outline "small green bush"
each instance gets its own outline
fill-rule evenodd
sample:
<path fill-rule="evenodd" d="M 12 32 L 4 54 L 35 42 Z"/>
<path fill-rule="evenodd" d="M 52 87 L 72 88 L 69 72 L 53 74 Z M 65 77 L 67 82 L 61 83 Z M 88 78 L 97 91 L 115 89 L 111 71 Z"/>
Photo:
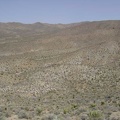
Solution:
<path fill-rule="evenodd" d="M 96 106 L 96 104 L 92 103 L 94 104 L 90 104 L 91 109 L 92 108 L 95 108 Z"/>
<path fill-rule="evenodd" d="M 66 110 L 65 108 L 63 111 L 64 114 L 67 114 L 68 112 L 67 108 Z"/>
<path fill-rule="evenodd" d="M 94 111 L 90 111 L 88 115 L 89 115 L 89 119 L 92 120 L 104 120 L 103 117 L 103 115 L 101 111 L 95 110 Z"/>
<path fill-rule="evenodd" d="M 23 118 L 28 119 L 28 117 L 27 113 L 23 110 L 21 110 L 18 114 L 18 118 L 23 119 Z"/>
<path fill-rule="evenodd" d="M 41 114 L 42 110 L 41 108 L 37 108 L 36 110 L 36 114 L 39 116 Z"/>
<path fill-rule="evenodd" d="M 101 104 L 102 105 L 104 105 L 106 103 L 102 101 Z"/>
<path fill-rule="evenodd" d="M 53 114 L 48 114 L 44 115 L 41 119 L 42 120 L 58 120 L 57 116 Z"/>

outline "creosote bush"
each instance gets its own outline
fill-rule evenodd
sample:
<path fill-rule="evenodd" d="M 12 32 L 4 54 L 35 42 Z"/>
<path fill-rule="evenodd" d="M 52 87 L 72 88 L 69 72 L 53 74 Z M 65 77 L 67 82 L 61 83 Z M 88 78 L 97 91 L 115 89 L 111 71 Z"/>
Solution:
<path fill-rule="evenodd" d="M 98 110 L 93 110 L 95 111 L 90 111 L 88 115 L 90 120 L 104 120 L 104 118 L 102 112 Z"/>
<path fill-rule="evenodd" d="M 41 114 L 42 110 L 41 108 L 37 108 L 36 110 L 36 114 L 39 115 Z"/>

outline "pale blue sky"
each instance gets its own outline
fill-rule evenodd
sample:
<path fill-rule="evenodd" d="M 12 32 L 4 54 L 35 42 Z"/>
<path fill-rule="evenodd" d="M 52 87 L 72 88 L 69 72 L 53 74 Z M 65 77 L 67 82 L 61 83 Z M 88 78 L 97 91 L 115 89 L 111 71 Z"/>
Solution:
<path fill-rule="evenodd" d="M 0 22 L 13 22 L 32 23 L 38 22 L 49 23 L 71 23 L 85 21 L 107 20 L 120 20 L 120 0 L 0 0 Z"/>

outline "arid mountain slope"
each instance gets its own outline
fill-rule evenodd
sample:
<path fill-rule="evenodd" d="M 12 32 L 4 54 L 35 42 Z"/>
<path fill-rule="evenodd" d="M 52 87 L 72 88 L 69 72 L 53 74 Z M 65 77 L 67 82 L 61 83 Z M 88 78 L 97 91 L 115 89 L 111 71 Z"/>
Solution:
<path fill-rule="evenodd" d="M 81 119 L 85 117 L 85 120 L 92 120 L 97 119 L 104 120 L 104 118 L 107 120 L 113 120 L 115 112 L 119 112 L 116 114 L 120 114 L 120 55 L 120 21 L 98 21 L 94 22 L 87 22 L 70 24 L 66 25 L 62 24 L 55 24 L 55 25 L 39 23 L 32 24 L 10 23 L 0 23 L 0 107 L 0 111 L 2 111 L 2 116 L 9 117 L 9 119 L 12 115 L 16 115 L 20 119 L 22 113 L 22 117 L 28 119 L 37 120 L 36 116 L 41 120 L 49 118 L 51 114 L 57 119 L 64 120 L 77 120 Z M 94 118 L 94 111 L 96 115 L 96 110 L 99 118 Z M 89 117 L 93 117 L 92 119 Z"/>
<path fill-rule="evenodd" d="M 83 49 L 86 51 L 84 55 L 89 57 L 94 60 L 95 55 L 96 51 L 100 56 L 99 60 L 102 59 L 108 59 L 106 58 L 107 56 L 109 61 L 109 55 L 104 55 L 108 53 L 109 53 L 117 59 L 114 55 L 114 54 L 119 52 L 120 42 L 119 40 L 120 36 L 120 21 L 102 21 L 100 22 L 88 22 L 75 24 L 67 25 L 53 25 L 38 23 L 33 24 L 29 25 L 25 25 L 20 23 L 10 23 L 4 24 L 6 23 L 1 23 L 0 28 L 0 34 L 2 34 L 0 37 L 0 52 L 2 56 L 7 55 L 16 54 L 20 54 L 33 51 L 46 50 L 54 50 L 71 49 L 71 48 L 79 50 Z"/>

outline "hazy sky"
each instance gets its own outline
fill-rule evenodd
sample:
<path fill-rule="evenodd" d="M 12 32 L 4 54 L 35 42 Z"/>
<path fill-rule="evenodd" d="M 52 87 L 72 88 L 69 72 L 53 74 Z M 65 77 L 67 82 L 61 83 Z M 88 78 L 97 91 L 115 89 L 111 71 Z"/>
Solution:
<path fill-rule="evenodd" d="M 51 23 L 71 23 L 85 21 L 107 20 L 120 20 L 120 0 L 0 0 L 0 22 L 13 22 L 32 23 L 36 22 Z"/>

